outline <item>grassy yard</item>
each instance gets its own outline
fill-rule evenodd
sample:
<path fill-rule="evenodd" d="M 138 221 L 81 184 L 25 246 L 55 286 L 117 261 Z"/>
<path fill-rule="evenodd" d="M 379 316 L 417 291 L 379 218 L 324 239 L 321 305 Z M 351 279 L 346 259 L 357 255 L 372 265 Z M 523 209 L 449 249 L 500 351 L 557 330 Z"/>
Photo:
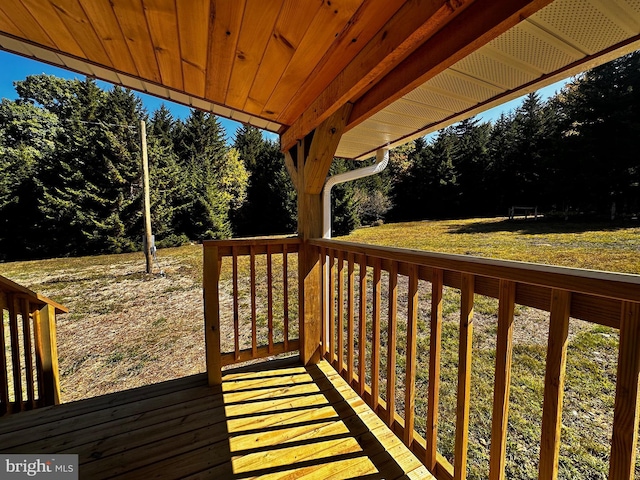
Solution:
<path fill-rule="evenodd" d="M 408 223 L 361 229 L 340 240 L 434 251 L 638 274 L 640 270 L 640 226 L 630 225 L 556 223 L 494 219 L 463 220 Z M 606 479 L 608 474 L 609 443 L 613 419 L 618 336 L 615 330 L 572 319 L 570 325 L 560 467 L 560 479 Z M 537 461 L 539 447 L 548 324 L 548 313 L 517 305 L 514 326 L 514 342 L 507 455 L 507 479 L 537 478 Z M 476 295 L 475 300 L 469 450 L 469 479 L 488 478 L 495 357 L 495 336 L 497 329 L 497 300 Z M 459 291 L 445 288 L 439 434 L 439 450 L 453 463 L 458 356 Z M 426 284 L 420 288 L 416 416 L 418 430 L 424 434 L 428 378 L 430 288 Z M 402 382 L 398 380 L 396 402 L 401 407 L 403 401 Z M 402 380 L 404 360 L 399 349 L 399 367 L 397 373 Z M 399 324 L 398 344 L 405 342 L 404 332 Z M 636 475 L 640 475 L 640 468 L 637 464 Z"/>
<path fill-rule="evenodd" d="M 58 319 L 58 340 L 64 402 L 94 396 L 204 371 L 204 345 L 202 323 L 202 248 L 197 245 L 159 250 L 159 263 L 165 274 L 145 275 L 142 253 L 0 264 L 0 273 L 66 305 L 72 312 Z M 489 219 L 465 220 L 409 223 L 361 229 L 342 239 L 350 241 L 640 274 L 640 225 L 596 225 Z M 606 478 L 612 420 L 618 337 L 616 331 L 571 319 L 565 404 L 563 416 L 561 478 L 584 479 Z M 548 314 L 524 307 L 517 307 L 508 445 L 508 479 L 536 478 L 548 320 Z M 486 478 L 488 471 L 497 302 L 477 295 L 474 324 L 469 479 Z M 457 373 L 458 292 L 450 289 L 445 292 L 442 379 L 440 410 L 440 451 L 452 461 Z M 425 393 L 428 371 L 429 285 L 420 285 L 418 389 Z M 417 402 L 417 427 L 424 429 L 426 407 L 422 393 Z M 221 278 L 223 294 L 232 287 L 228 268 Z M 240 261 L 240 277 L 248 271 L 248 262 Z M 229 303 L 223 300 L 223 314 L 230 318 Z M 292 323 L 297 316 L 296 304 L 290 304 Z M 263 281 L 258 281 L 258 294 L 265 296 Z M 276 341 L 281 336 L 281 325 L 276 320 Z M 258 325 L 264 330 L 264 315 L 259 314 Z M 246 296 L 248 286 L 241 281 L 240 287 Z M 405 332 L 398 332 L 400 346 Z M 403 352 L 398 350 L 400 368 Z"/>

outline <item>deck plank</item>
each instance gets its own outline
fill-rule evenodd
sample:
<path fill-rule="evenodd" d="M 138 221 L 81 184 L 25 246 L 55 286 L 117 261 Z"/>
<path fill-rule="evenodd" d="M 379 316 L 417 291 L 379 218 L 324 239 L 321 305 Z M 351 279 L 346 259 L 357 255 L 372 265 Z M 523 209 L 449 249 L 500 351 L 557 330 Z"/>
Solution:
<path fill-rule="evenodd" d="M 303 367 L 294 359 L 267 362 L 224 371 L 222 386 L 206 387 L 206 376 L 202 375 L 0 418 L 0 452 L 41 453 L 77 453 L 80 461 L 80 478 L 187 478 L 193 480 L 206 478 L 314 479 L 362 478 L 366 479 L 433 478 L 418 460 L 371 410 L 338 373 L 325 361 L 313 366 Z"/>

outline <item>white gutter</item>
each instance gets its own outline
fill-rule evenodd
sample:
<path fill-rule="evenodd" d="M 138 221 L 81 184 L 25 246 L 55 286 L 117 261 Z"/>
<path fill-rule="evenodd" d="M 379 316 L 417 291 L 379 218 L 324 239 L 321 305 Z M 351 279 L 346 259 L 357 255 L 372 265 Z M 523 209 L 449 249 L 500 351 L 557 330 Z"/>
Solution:
<path fill-rule="evenodd" d="M 362 178 L 382 172 L 387 166 L 389 158 L 389 149 L 379 149 L 376 153 L 376 162 L 369 166 L 332 176 L 326 181 L 322 192 L 323 198 L 323 238 L 331 238 L 331 190 L 335 185 Z"/>

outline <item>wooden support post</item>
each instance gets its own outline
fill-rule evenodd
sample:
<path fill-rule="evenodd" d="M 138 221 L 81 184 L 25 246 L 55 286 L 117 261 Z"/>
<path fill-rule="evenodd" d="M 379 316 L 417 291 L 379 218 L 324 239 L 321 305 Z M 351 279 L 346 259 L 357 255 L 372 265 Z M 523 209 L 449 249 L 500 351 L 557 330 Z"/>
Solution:
<path fill-rule="evenodd" d="M 287 167 L 294 179 L 298 195 L 298 232 L 303 241 L 299 251 L 300 337 L 300 356 L 303 364 L 317 363 L 321 358 L 321 345 L 323 301 L 322 297 L 324 278 L 319 252 L 306 241 L 310 239 L 322 237 L 322 189 L 345 125 L 351 110 L 351 104 L 347 104 L 326 120 L 311 134 L 297 145 L 295 166 L 291 155 L 287 161 Z"/>
<path fill-rule="evenodd" d="M 320 345 L 321 341 L 322 283 L 322 271 L 318 253 L 305 241 L 311 238 L 318 238 L 322 236 L 322 208 L 321 195 L 309 193 L 302 188 L 305 184 L 305 167 L 301 168 L 299 163 L 298 174 L 298 208 L 299 234 L 304 240 L 299 251 L 299 289 L 301 301 L 299 302 L 300 316 L 300 356 L 304 365 L 317 363 L 321 357 Z M 304 142 L 300 142 L 298 149 L 298 162 L 305 158 Z"/>
<path fill-rule="evenodd" d="M 146 135 L 146 129 L 144 120 L 140 120 L 140 127 L 141 150 L 142 164 L 143 186 L 143 212 L 145 232 L 144 237 L 144 248 L 146 263 L 146 273 L 149 274 L 152 272 L 152 252 L 151 250 L 153 242 L 151 222 L 150 205 L 150 193 L 149 170 Z"/>
<path fill-rule="evenodd" d="M 51 304 L 46 304 L 39 309 L 34 311 L 34 334 L 36 343 L 35 347 L 38 360 L 43 378 L 41 383 L 44 391 L 39 393 L 43 396 L 44 405 L 58 405 L 61 401 L 61 396 L 59 376 L 58 358 L 56 334 L 56 322 L 55 309 Z"/>
<path fill-rule="evenodd" d="M 609 476 L 609 480 L 634 479 L 639 412 L 640 356 L 640 307 L 640 303 L 623 302 L 620 329 L 620 337 L 613 430 Z"/>
<path fill-rule="evenodd" d="M 209 247 L 204 245 L 204 258 L 203 289 L 204 297 L 206 362 L 208 381 L 210 386 L 218 385 L 222 384 L 220 332 L 219 301 L 219 286 L 220 266 L 218 251 L 218 247 Z"/>

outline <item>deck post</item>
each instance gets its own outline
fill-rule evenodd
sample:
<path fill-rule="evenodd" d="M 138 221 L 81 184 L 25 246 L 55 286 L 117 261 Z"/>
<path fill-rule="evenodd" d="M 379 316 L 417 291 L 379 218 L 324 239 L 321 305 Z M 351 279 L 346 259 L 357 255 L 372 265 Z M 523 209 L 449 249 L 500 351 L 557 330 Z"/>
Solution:
<path fill-rule="evenodd" d="M 34 310 L 34 330 L 36 341 L 35 349 L 39 358 L 38 362 L 42 370 L 42 378 L 44 405 L 56 405 L 60 403 L 61 399 L 56 334 L 56 316 L 55 307 L 50 304 L 45 304 L 38 310 Z"/>
<path fill-rule="evenodd" d="M 287 166 L 298 194 L 298 234 L 303 239 L 299 252 L 299 285 L 300 357 L 304 364 L 317 363 L 321 358 L 323 270 L 319 251 L 308 244 L 308 240 L 322 237 L 322 192 L 331 163 L 351 111 L 352 104 L 345 104 L 315 130 L 299 141 L 296 148 L 287 153 Z"/>
<path fill-rule="evenodd" d="M 218 251 L 218 247 L 210 247 L 205 243 L 203 247 L 204 262 L 203 285 L 205 324 L 205 347 L 206 363 L 208 382 L 210 386 L 221 385 L 222 381 L 222 365 L 220 335 L 219 298 L 219 287 L 220 265 Z"/>

